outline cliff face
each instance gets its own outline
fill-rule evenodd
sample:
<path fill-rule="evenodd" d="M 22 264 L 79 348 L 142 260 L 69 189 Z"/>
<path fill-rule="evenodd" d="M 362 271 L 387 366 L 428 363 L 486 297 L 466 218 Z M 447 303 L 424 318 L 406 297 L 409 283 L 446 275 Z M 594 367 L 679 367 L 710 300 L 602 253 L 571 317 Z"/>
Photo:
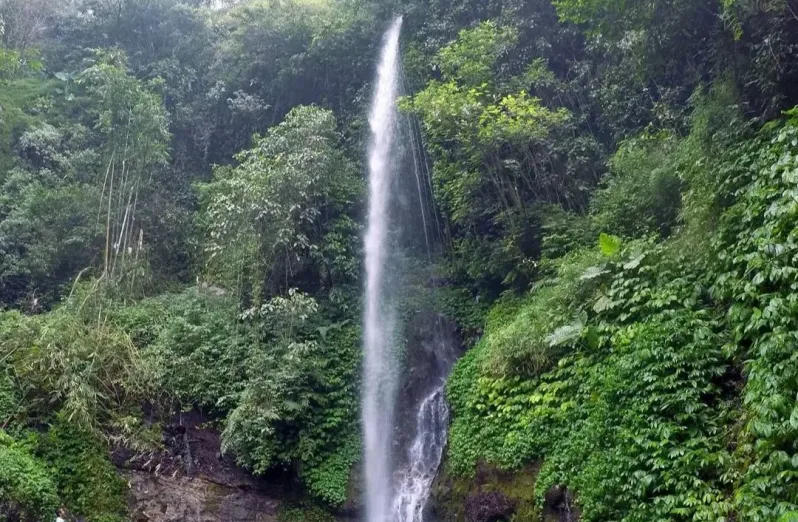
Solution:
<path fill-rule="evenodd" d="M 452 366 L 463 351 L 462 342 L 458 333 L 456 324 L 451 320 L 441 315 L 425 311 L 416 313 L 407 324 L 405 333 L 406 345 L 406 360 L 397 398 L 397 405 L 394 448 L 396 452 L 394 459 L 400 466 L 405 464 L 407 449 L 411 443 L 416 431 L 415 421 L 420 403 L 432 391 L 443 383 L 448 376 Z"/>
<path fill-rule="evenodd" d="M 539 522 L 543 520 L 541 511 L 535 502 L 535 483 L 538 467 L 532 466 L 512 472 L 504 472 L 481 462 L 474 477 L 459 477 L 451 475 L 444 465 L 433 485 L 431 504 L 431 509 L 442 522 L 498 522 L 512 520 L 522 522 Z"/>
<path fill-rule="evenodd" d="M 539 505 L 535 500 L 537 475 L 539 468 L 537 464 L 511 471 L 500 470 L 483 462 L 478 465 L 474 477 L 459 477 L 451 475 L 444 464 L 433 485 L 430 509 L 441 522 L 578 522 L 580 514 L 573 495 L 566 487 L 555 487 L 546 492 L 543 505 Z"/>
<path fill-rule="evenodd" d="M 219 484 L 204 476 L 186 477 L 157 476 L 149 472 L 139 471 L 128 471 L 124 473 L 130 487 L 129 498 L 131 517 L 135 522 L 276 522 L 281 501 L 265 492 L 257 490 L 250 490 L 235 484 Z"/>
<path fill-rule="evenodd" d="M 238 467 L 231 459 L 221 454 L 219 433 L 214 430 L 202 428 L 202 419 L 199 415 L 189 414 L 176 419 L 174 423 L 166 427 L 164 434 L 164 450 L 156 453 L 136 454 L 119 450 L 114 455 L 115 462 L 128 482 L 129 490 L 128 496 L 130 519 L 136 522 L 275 522 L 284 500 L 290 492 L 287 486 L 291 480 L 257 480 Z"/>

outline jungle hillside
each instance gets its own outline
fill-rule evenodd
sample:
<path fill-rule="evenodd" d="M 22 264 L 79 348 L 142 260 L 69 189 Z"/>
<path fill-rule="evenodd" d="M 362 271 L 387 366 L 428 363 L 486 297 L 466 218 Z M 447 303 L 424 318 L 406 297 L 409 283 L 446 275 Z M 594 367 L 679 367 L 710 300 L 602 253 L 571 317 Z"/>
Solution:
<path fill-rule="evenodd" d="M 361 507 L 364 236 L 367 217 L 368 111 L 383 34 L 395 16 L 404 15 L 400 109 L 431 204 L 432 243 L 404 252 L 407 286 L 398 315 L 407 375 L 412 375 L 413 326 L 421 313 L 437 314 L 454 324 L 462 354 L 445 386 L 451 421 L 443 461 L 430 496 L 430 519 L 442 522 L 788 522 L 798 520 L 798 1 L 775 0 L 0 0 L 0 522 L 161 522 L 137 509 L 132 477 L 185 478 L 219 465 L 242 477 L 234 492 L 267 491 L 278 505 L 265 520 L 283 522 L 357 520 Z M 206 455 L 196 450 L 200 438 L 215 448 Z M 240 520 L 216 516 L 179 521 Z"/>

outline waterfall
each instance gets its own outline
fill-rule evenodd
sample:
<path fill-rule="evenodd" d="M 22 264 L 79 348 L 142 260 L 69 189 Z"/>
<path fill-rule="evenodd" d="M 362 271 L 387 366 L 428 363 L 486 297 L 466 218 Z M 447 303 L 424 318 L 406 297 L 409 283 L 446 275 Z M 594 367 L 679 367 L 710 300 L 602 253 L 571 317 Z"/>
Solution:
<path fill-rule="evenodd" d="M 414 436 L 407 448 L 405 457 L 396 474 L 397 481 L 392 508 L 392 522 L 430 522 L 425 512 L 434 480 L 441 462 L 448 435 L 449 411 L 445 396 L 445 383 L 457 358 L 456 340 L 451 323 L 441 317 L 432 314 L 425 339 L 415 356 L 415 363 L 423 365 L 423 375 L 416 375 L 410 386 L 415 396 L 415 423 L 412 427 Z"/>
<path fill-rule="evenodd" d="M 427 188 L 423 182 L 425 159 L 412 120 L 406 118 L 408 135 L 403 137 L 396 104 L 401 82 L 399 44 L 402 17 L 395 20 L 385 35 L 369 119 L 371 140 L 368 157 L 369 177 L 369 204 L 367 230 L 365 235 L 366 281 L 364 309 L 364 374 L 362 396 L 362 420 L 364 439 L 365 522 L 424 522 L 424 511 L 445 446 L 450 412 L 445 399 L 444 384 L 455 359 L 452 338 L 445 333 L 440 317 L 435 320 L 432 335 L 420 354 L 423 358 L 421 381 L 414 386 L 412 400 L 402 403 L 411 407 L 415 423 L 396 433 L 413 435 L 412 441 L 402 436 L 395 438 L 395 407 L 398 383 L 397 373 L 398 359 L 394 350 L 396 335 L 396 260 L 400 251 L 393 248 L 401 230 L 419 244 L 418 225 L 422 226 L 427 255 L 431 260 L 433 239 L 429 233 Z M 412 159 L 419 209 L 397 208 L 408 201 L 409 184 L 402 185 L 396 177 L 405 159 Z M 400 448 L 406 455 L 393 458 Z M 412 158 L 405 157 L 409 145 Z M 420 216 L 420 223 L 413 220 Z"/>
<path fill-rule="evenodd" d="M 416 419 L 416 434 L 408 451 L 408 463 L 401 473 L 397 491 L 393 503 L 393 518 L 395 522 L 424 522 L 424 509 L 429 498 L 431 487 L 441 461 L 448 431 L 449 411 L 445 398 L 444 385 L 441 384 L 421 402 Z"/>
<path fill-rule="evenodd" d="M 364 368 L 362 414 L 364 437 L 366 522 L 389 522 L 392 496 L 391 457 L 393 434 L 393 415 L 396 384 L 393 365 L 394 358 L 393 347 L 395 324 L 394 311 L 387 297 L 386 263 L 389 259 L 389 214 L 392 179 L 394 171 L 398 114 L 396 106 L 399 80 L 399 40 L 402 22 L 401 16 L 395 20 L 386 34 L 377 73 L 377 82 L 369 119 L 371 138 L 369 154 L 369 205 L 367 231 L 365 236 L 366 284 L 364 311 Z"/>

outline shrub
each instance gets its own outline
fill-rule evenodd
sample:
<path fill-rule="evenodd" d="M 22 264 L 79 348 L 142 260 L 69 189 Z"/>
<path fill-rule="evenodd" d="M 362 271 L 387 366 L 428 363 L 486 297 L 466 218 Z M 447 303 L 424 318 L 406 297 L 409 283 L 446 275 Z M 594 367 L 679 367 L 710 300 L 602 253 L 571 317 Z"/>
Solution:
<path fill-rule="evenodd" d="M 80 285 L 54 312 L 36 316 L 27 316 L 13 312 L 5 314 L 0 324 L 0 351 L 23 386 L 27 406 L 45 418 L 54 412 L 63 411 L 74 424 L 99 433 L 103 427 L 108 427 L 121 412 L 136 410 L 150 389 L 151 381 L 135 347 L 126 333 L 108 320 L 104 311 L 108 303 L 104 293 L 103 282 Z"/>
<path fill-rule="evenodd" d="M 359 404 L 357 393 L 359 380 L 360 342 L 359 330 L 345 322 L 331 324 L 319 316 L 317 302 L 309 296 L 292 290 L 287 297 L 274 298 L 258 310 L 245 313 L 256 326 L 260 335 L 259 341 L 252 349 L 247 360 L 245 385 L 236 406 L 227 417 L 223 434 L 223 450 L 234 454 L 239 463 L 260 474 L 276 466 L 296 465 L 311 494 L 331 505 L 344 503 L 351 468 L 360 455 L 358 420 Z"/>
<path fill-rule="evenodd" d="M 596 193 L 591 204 L 591 212 L 597 229 L 629 237 L 637 237 L 654 233 L 667 236 L 676 223 L 681 201 L 681 181 L 678 174 L 678 165 L 673 158 L 680 141 L 670 135 L 664 134 L 657 136 L 646 135 L 624 142 L 610 161 L 610 174 Z"/>
<path fill-rule="evenodd" d="M 582 328 L 584 319 L 578 314 L 576 305 L 580 304 L 593 287 L 594 277 L 584 277 L 586 269 L 600 262 L 602 255 L 597 249 L 584 249 L 572 253 L 559 260 L 544 265 L 553 272 L 553 277 L 539 281 L 511 318 L 500 320 L 493 314 L 492 327 L 485 336 L 486 350 L 489 355 L 485 362 L 487 371 L 495 375 L 516 375 L 535 376 L 549 369 L 563 353 L 563 345 L 574 335 L 578 336 Z"/>
<path fill-rule="evenodd" d="M 141 349 L 144 362 L 152 370 L 155 383 L 161 396 L 174 398 L 182 408 L 200 407 L 212 413 L 224 414 L 234 408 L 246 380 L 245 364 L 255 340 L 253 329 L 239 320 L 235 301 L 231 297 L 209 289 L 192 288 L 178 294 L 168 294 L 141 302 L 121 310 L 114 319 L 128 331 Z"/>
<path fill-rule="evenodd" d="M 709 195 L 713 178 L 723 184 L 700 206 L 723 209 L 720 220 L 695 219 L 692 226 L 663 241 L 640 240 L 623 243 L 617 237 L 601 234 L 599 258 L 576 252 L 543 266 L 557 275 L 512 307 L 503 302 L 489 313 L 485 338 L 456 365 L 447 389 L 453 415 L 448 456 L 453 473 L 471 475 L 480 459 L 514 470 L 535 460 L 543 460 L 535 487 L 539 503 L 552 486 L 565 485 L 575 493 L 584 521 L 721 520 L 736 518 L 759 522 L 788 518 L 798 503 L 793 454 L 798 440 L 795 334 L 796 283 L 796 176 L 798 161 L 798 108 L 781 121 L 765 126 L 759 136 L 716 153 L 715 173 L 701 172 L 702 197 Z M 555 355 L 555 360 L 526 375 L 491 373 L 485 363 L 500 353 L 499 361 L 510 359 L 528 345 L 532 354 Z M 544 318 L 557 303 L 578 320 L 559 328 Z M 545 351 L 545 337 L 561 352 Z"/>
<path fill-rule="evenodd" d="M 58 504 L 58 499 L 54 483 L 44 464 L 33 456 L 4 432 L 0 429 L 0 519 L 4 520 L 11 515 L 19 516 L 23 521 L 49 520 L 54 517 Z"/>
<path fill-rule="evenodd" d="M 88 522 L 124 522 L 127 507 L 125 495 L 126 484 L 109 459 L 109 446 L 93 433 L 76 425 L 67 415 L 59 415 L 46 434 L 41 435 L 38 451 L 49 466 L 61 500 L 70 511 L 83 517 Z"/>

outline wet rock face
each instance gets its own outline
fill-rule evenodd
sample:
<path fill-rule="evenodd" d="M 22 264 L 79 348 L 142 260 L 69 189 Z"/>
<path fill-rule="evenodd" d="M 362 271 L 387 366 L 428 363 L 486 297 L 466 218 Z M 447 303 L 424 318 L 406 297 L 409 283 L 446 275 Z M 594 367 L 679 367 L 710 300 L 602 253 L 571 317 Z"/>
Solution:
<path fill-rule="evenodd" d="M 274 522 L 287 492 L 273 481 L 258 480 L 237 467 L 231 459 L 221 454 L 219 432 L 202 428 L 204 419 L 195 413 L 181 415 L 164 428 L 164 450 L 156 453 L 137 454 L 119 449 L 113 455 L 114 461 L 128 482 L 129 487 L 128 498 L 130 519 L 136 522 Z"/>
<path fill-rule="evenodd" d="M 500 522 L 512 520 L 516 522 L 541 522 L 542 518 L 541 508 L 535 504 L 535 483 L 539 466 L 533 465 L 514 471 L 504 471 L 482 462 L 478 466 L 474 477 L 452 476 L 444 465 L 444 471 L 437 477 L 432 490 L 432 511 L 440 522 Z"/>
<path fill-rule="evenodd" d="M 565 486 L 557 486 L 548 490 L 545 495 L 545 501 L 543 513 L 545 522 L 577 522 L 580 518 L 580 514 L 573 495 Z"/>
<path fill-rule="evenodd" d="M 405 370 L 400 384 L 396 415 L 395 459 L 401 463 L 405 456 L 405 452 L 415 431 L 415 415 L 422 400 L 426 397 L 446 379 L 454 363 L 462 353 L 463 347 L 455 322 L 441 315 L 430 312 L 419 312 L 409 322 L 406 328 L 406 357 Z"/>
<path fill-rule="evenodd" d="M 124 473 L 129 485 L 130 518 L 136 522 L 276 522 L 280 501 L 267 495 L 262 492 L 217 484 L 201 477 L 183 477 L 157 476 L 149 472 L 137 471 L 129 471 Z"/>
<path fill-rule="evenodd" d="M 468 522 L 502 522 L 510 519 L 514 512 L 514 507 L 511 501 L 503 494 L 499 492 L 484 492 L 469 496 L 466 500 L 465 511 L 465 517 Z"/>

